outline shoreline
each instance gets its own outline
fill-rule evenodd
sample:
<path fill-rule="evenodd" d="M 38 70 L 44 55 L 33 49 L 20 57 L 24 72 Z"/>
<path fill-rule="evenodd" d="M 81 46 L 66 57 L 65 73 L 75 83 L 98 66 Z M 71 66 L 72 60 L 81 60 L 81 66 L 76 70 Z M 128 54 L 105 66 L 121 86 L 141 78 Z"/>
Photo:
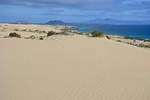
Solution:
<path fill-rule="evenodd" d="M 0 37 L 3 38 L 9 38 L 9 33 L 14 32 L 15 32 L 21 35 L 22 38 L 27 39 L 40 39 L 40 36 L 42 40 L 47 37 L 47 32 L 52 31 L 56 32 L 56 34 L 61 35 L 83 35 L 88 36 L 92 35 L 90 33 L 88 34 L 80 32 L 76 30 L 74 30 L 78 28 L 74 26 L 61 26 L 45 25 L 28 24 L 15 24 L 1 23 L 0 26 Z M 146 48 L 150 48 L 150 40 L 144 40 L 130 37 L 126 37 L 117 35 L 109 35 L 105 34 L 105 38 L 109 39 L 107 40 L 112 40 L 114 41 L 123 43 L 139 47 Z"/>
<path fill-rule="evenodd" d="M 0 23 L 1 24 L 8 24 L 21 25 L 38 25 L 47 26 L 51 26 L 64 27 L 71 28 L 69 29 L 71 33 L 71 29 L 72 31 L 76 31 L 82 34 L 89 34 L 91 33 L 86 32 L 82 32 L 77 30 L 81 28 L 78 26 L 72 25 L 74 26 L 70 25 L 53 25 L 45 24 L 33 23 L 23 24 L 9 23 Z M 106 33 L 104 34 L 110 36 L 108 35 L 112 36 L 118 36 L 123 37 L 129 39 L 133 39 L 145 41 L 150 41 L 150 39 L 146 39 L 138 38 L 130 36 L 126 36 L 113 34 L 109 34 Z M 129 25 L 121 25 L 124 26 L 131 26 Z M 115 25 L 113 26 L 117 26 L 119 25 Z M 135 26 L 139 26 L 141 25 L 137 25 Z M 95 25 L 95 24 L 94 23 L 94 25 Z"/>

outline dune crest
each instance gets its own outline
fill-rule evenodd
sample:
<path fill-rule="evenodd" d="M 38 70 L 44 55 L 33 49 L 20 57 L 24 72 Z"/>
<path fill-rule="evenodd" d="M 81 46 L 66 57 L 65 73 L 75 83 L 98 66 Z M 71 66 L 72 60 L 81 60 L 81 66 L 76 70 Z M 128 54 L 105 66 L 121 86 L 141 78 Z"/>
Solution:
<path fill-rule="evenodd" d="M 150 98 L 150 61 L 149 63 L 150 55 L 150 51 L 146 49 L 140 48 L 106 39 L 104 38 L 91 38 L 80 35 L 69 36 L 57 35 L 48 40 L 43 41 L 37 40 L 28 40 L 24 39 L 8 38 L 0 38 L 0 100 L 149 100 Z"/>

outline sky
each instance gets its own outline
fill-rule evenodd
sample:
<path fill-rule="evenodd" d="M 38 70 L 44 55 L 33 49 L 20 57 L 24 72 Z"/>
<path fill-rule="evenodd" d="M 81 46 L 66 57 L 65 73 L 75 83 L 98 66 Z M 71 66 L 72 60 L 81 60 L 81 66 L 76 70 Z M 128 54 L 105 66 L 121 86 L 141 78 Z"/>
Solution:
<path fill-rule="evenodd" d="M 61 20 L 67 22 L 86 22 L 92 20 L 98 19 L 102 20 L 109 19 L 114 20 L 133 21 L 138 21 L 142 22 L 146 24 L 150 24 L 150 0 L 0 0 L 0 22 L 7 22 L 24 21 L 36 23 L 44 23 L 50 20 Z"/>

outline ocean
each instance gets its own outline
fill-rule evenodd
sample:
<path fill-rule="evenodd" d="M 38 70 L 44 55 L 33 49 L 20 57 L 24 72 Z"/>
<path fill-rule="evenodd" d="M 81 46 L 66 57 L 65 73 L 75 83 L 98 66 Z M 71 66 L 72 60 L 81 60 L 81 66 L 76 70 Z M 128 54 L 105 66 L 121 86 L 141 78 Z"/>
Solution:
<path fill-rule="evenodd" d="M 102 31 L 106 34 L 111 35 L 117 35 L 129 37 L 134 38 L 148 40 L 150 40 L 150 25 L 77 25 L 75 26 L 79 27 L 78 31 L 86 33 L 90 33 L 94 30 Z"/>

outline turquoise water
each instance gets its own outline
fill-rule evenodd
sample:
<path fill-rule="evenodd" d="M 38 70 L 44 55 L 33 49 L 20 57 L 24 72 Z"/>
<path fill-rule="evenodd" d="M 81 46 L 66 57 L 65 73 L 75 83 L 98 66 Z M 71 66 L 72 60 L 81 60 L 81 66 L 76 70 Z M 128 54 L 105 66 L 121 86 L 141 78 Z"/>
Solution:
<path fill-rule="evenodd" d="M 78 31 L 87 33 L 91 33 L 94 29 L 96 29 L 100 31 L 100 30 L 104 32 L 105 34 L 116 35 L 125 36 L 134 38 L 143 39 L 148 39 L 149 41 L 150 37 L 150 25 L 75 25 L 77 26 L 81 29 L 78 29 Z"/>

